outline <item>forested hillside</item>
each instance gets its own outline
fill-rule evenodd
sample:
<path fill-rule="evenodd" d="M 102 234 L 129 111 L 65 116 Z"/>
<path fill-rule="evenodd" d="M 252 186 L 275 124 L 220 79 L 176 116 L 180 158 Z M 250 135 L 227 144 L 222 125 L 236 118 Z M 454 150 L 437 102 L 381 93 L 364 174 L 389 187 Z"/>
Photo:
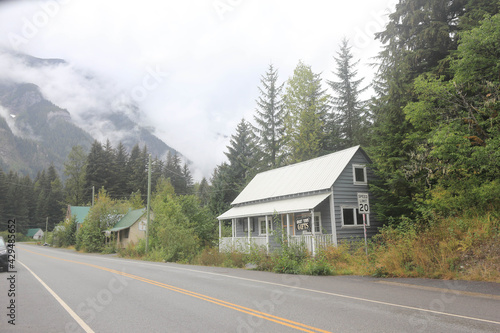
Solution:
<path fill-rule="evenodd" d="M 367 83 L 357 76 L 356 64 L 347 41 L 343 40 L 335 57 L 337 67 L 332 70 L 338 80 L 323 82 L 319 73 L 313 73 L 309 66 L 300 61 L 291 77 L 283 83 L 279 81 L 277 69 L 272 65 L 262 77 L 254 122 L 242 120 L 233 136 L 227 154 L 229 162 L 218 166 L 211 181 L 218 197 L 213 203 L 213 210 L 220 214 L 256 172 L 319 156 L 346 147 L 361 144 L 371 157 L 379 181 L 371 185 L 377 196 L 376 212 L 383 221 L 397 224 L 402 220 L 424 221 L 432 215 L 455 215 L 475 209 L 479 212 L 498 208 L 500 201 L 500 126 L 498 114 L 500 109 L 499 93 L 500 81 L 500 26 L 499 3 L 492 1 L 403 0 L 399 2 L 385 29 L 375 36 L 383 43 L 383 50 L 379 53 L 376 80 L 372 83 L 377 95 L 368 102 L 359 99 Z"/>

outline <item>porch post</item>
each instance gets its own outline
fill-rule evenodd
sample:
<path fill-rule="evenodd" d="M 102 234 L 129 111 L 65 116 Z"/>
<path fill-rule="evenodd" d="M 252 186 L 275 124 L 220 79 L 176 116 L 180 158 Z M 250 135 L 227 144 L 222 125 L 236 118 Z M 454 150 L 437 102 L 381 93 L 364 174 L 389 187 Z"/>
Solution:
<path fill-rule="evenodd" d="M 315 238 L 315 218 L 314 209 L 312 209 L 311 212 L 311 217 L 312 221 L 311 222 L 312 240 L 311 239 L 312 245 L 312 253 L 313 257 L 314 257 L 316 253 Z"/>
<path fill-rule="evenodd" d="M 287 214 L 286 216 L 287 226 L 287 244 L 289 247 L 290 239 L 290 219 L 289 215 L 291 214 Z"/>
<path fill-rule="evenodd" d="M 266 234 L 266 250 L 268 254 L 269 252 L 269 228 L 268 221 L 268 217 L 266 214 L 265 218 Z"/>
<path fill-rule="evenodd" d="M 335 208 L 334 195 L 333 186 L 332 188 L 332 192 L 330 196 L 330 212 L 331 220 L 332 236 L 332 240 L 334 245 L 337 246 L 337 232 L 336 225 Z"/>
<path fill-rule="evenodd" d="M 231 221 L 232 227 L 232 245 L 234 249 L 235 235 L 235 221 L 234 217 Z"/>
<path fill-rule="evenodd" d="M 251 242 L 251 227 L 250 229 L 251 222 L 250 224 L 251 220 L 249 216 L 247 219 L 247 221 L 248 227 L 247 225 L 248 231 L 248 242 L 249 248 L 250 250 Z"/>
<path fill-rule="evenodd" d="M 219 239 L 223 238 L 222 237 L 221 221 L 220 219 L 218 220 L 219 224 Z"/>

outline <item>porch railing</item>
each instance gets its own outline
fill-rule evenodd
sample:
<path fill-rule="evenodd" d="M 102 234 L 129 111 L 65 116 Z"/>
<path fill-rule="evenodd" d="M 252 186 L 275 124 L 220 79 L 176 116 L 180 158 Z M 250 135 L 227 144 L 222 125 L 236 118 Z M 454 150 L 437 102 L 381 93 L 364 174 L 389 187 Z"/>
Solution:
<path fill-rule="evenodd" d="M 231 250 L 243 252 L 248 252 L 250 247 L 262 247 L 266 248 L 266 237 L 254 237 L 250 238 L 250 243 L 248 237 L 224 237 L 220 239 L 219 246 L 219 251 L 224 252 L 231 251 Z M 309 252 L 313 253 L 313 241 L 315 252 L 316 252 L 320 249 L 334 244 L 333 235 L 329 234 L 322 234 L 318 235 L 312 235 L 290 236 L 290 245 L 304 245 Z"/>
<path fill-rule="evenodd" d="M 319 235 L 310 235 L 290 236 L 290 244 L 294 245 L 298 245 L 302 244 L 307 248 L 309 252 L 313 253 L 313 241 L 314 243 L 315 253 L 318 249 L 325 248 L 329 246 L 334 245 L 333 234 L 321 234 Z"/>
<path fill-rule="evenodd" d="M 223 252 L 236 251 L 245 252 L 249 252 L 250 247 L 266 247 L 266 237 L 251 237 L 249 242 L 249 237 L 222 237 L 219 242 L 219 251 Z"/>

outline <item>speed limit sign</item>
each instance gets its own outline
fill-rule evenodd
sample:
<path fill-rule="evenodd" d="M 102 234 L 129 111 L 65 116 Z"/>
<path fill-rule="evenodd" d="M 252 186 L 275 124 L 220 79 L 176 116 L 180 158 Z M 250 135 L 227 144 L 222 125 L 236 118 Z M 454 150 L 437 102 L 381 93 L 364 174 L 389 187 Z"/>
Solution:
<path fill-rule="evenodd" d="M 358 203 L 358 209 L 360 214 L 370 214 L 369 197 L 368 193 L 357 193 Z"/>

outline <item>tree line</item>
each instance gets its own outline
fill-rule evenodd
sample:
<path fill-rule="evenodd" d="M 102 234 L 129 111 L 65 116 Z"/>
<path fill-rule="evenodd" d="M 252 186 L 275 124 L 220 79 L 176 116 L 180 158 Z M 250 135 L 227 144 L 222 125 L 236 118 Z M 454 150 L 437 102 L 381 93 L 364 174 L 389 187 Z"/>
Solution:
<path fill-rule="evenodd" d="M 32 180 L 28 175 L 24 176 L 12 171 L 6 173 L 0 168 L 0 230 L 5 230 L 9 219 L 15 218 L 18 232 L 24 233 L 30 228 L 40 228 L 44 229 L 48 220 L 48 231 L 52 231 L 53 227 L 64 219 L 68 205 L 79 206 L 90 206 L 92 202 L 92 192 L 97 197 L 100 190 L 105 188 L 108 198 L 115 200 L 127 201 L 135 198 L 143 204 L 147 195 L 147 186 L 149 154 L 146 145 L 142 149 L 137 145 L 128 153 L 121 142 L 114 148 L 108 140 L 105 145 L 95 140 L 87 154 L 81 146 L 74 146 L 68 156 L 64 166 L 64 181 L 58 174 L 54 166 L 50 166 L 47 170 L 43 170 Z M 152 179 L 152 192 L 156 191 L 156 185 L 160 179 L 169 179 L 176 193 L 183 195 L 195 194 L 197 190 L 200 194 L 200 201 L 207 202 L 206 180 L 195 186 L 187 161 L 183 163 L 180 156 L 175 152 L 168 152 L 164 161 L 157 157 L 153 158 L 151 163 Z"/>
<path fill-rule="evenodd" d="M 500 60 L 500 18 L 498 1 L 400 0 L 385 29 L 374 36 L 384 45 L 377 58 L 375 81 L 371 82 L 376 95 L 366 102 L 361 99 L 363 78 L 357 78 L 356 65 L 348 42 L 344 38 L 334 59 L 336 80 L 323 82 L 320 74 L 313 72 L 309 66 L 300 60 L 290 79 L 280 83 L 277 70 L 272 64 L 262 77 L 253 121 L 241 120 L 231 138 L 226 155 L 229 161 L 218 165 L 212 176 L 212 212 L 222 213 L 253 176 L 258 172 L 301 161 L 359 144 L 367 151 L 373 162 L 371 166 L 378 177 L 370 186 L 378 199 L 374 209 L 381 220 L 397 225 L 408 220 L 427 223 L 432 216 L 460 214 L 464 212 L 493 210 L 499 208 L 500 138 L 499 114 Z"/>
<path fill-rule="evenodd" d="M 260 172 L 313 158 L 356 145 L 366 145 L 369 140 L 371 114 L 367 101 L 362 100 L 362 94 L 368 87 L 362 85 L 363 78 L 357 78 L 358 72 L 356 68 L 359 61 L 354 61 L 348 39 L 344 38 L 334 59 L 336 64 L 334 72 L 336 80 L 323 82 L 320 74 L 313 72 L 311 66 L 299 61 L 291 77 L 286 82 L 280 82 L 277 69 L 272 63 L 261 78 L 255 112 L 252 122 L 242 119 L 231 138 L 226 153 L 228 161 L 217 166 L 211 178 L 213 193 L 210 203 L 214 213 L 220 214 L 229 207 L 230 203 L 254 176 Z M 326 82 L 327 89 L 323 88 Z"/>
<path fill-rule="evenodd" d="M 49 168 L 38 173 L 33 181 L 28 175 L 24 176 L 12 171 L 6 173 L 0 169 L 0 213 L 0 230 L 7 230 L 8 219 L 16 219 L 16 231 L 24 234 L 29 228 L 41 228 L 45 230 L 47 220 L 50 229 L 64 217 L 62 204 L 64 196 L 64 190 L 62 182 L 54 167 L 50 166 Z"/>
<path fill-rule="evenodd" d="M 383 221 L 397 224 L 407 220 L 426 221 L 431 214 L 454 215 L 471 209 L 485 210 L 499 208 L 500 137 L 499 133 L 500 39 L 499 3 L 487 1 L 400 0 L 385 29 L 374 36 L 384 44 L 377 58 L 376 77 L 372 85 L 376 95 L 368 101 L 362 100 L 361 95 L 366 88 L 358 74 L 348 40 L 343 39 L 335 56 L 334 80 L 323 81 L 320 73 L 314 73 L 309 65 L 300 60 L 292 75 L 285 81 L 280 81 L 277 68 L 272 63 L 261 77 L 253 121 L 241 119 L 225 151 L 228 161 L 216 166 L 210 179 L 194 185 L 187 163 L 171 152 L 164 161 L 155 157 L 152 163 L 153 193 L 162 179 L 169 179 L 175 195 L 196 195 L 202 207 L 207 207 L 213 219 L 230 207 L 231 202 L 256 173 L 305 160 L 359 144 L 367 151 L 373 162 L 371 166 L 378 177 L 370 186 L 379 200 L 374 209 Z M 38 174 L 34 180 L 12 173 L 0 172 L 0 191 L 6 195 L 0 206 L 2 216 L 7 217 L 15 214 L 28 225 L 43 225 L 45 217 L 53 214 L 49 223 L 57 223 L 63 209 L 62 204 L 82 205 L 91 203 L 91 190 L 105 188 L 109 197 L 116 200 L 127 199 L 134 193 L 144 199 L 147 189 L 147 147 L 136 146 L 128 154 L 121 143 L 117 147 L 95 141 L 88 154 L 76 145 L 70 153 L 64 167 L 65 177 L 64 185 L 52 168 Z"/>

